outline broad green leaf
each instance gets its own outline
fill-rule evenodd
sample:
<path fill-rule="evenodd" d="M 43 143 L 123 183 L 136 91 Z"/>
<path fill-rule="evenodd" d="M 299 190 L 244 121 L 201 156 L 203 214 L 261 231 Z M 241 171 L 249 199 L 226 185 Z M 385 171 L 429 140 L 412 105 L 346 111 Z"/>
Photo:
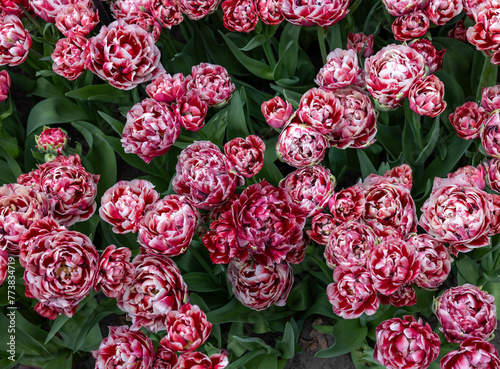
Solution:
<path fill-rule="evenodd" d="M 226 368 L 229 369 L 239 369 L 243 368 L 246 363 L 255 358 L 263 355 L 267 356 L 266 351 L 265 349 L 261 348 L 250 352 L 236 360 L 230 363 L 229 364 Z"/>
<path fill-rule="evenodd" d="M 77 105 L 73 103 L 67 98 L 53 97 L 41 101 L 32 108 L 28 117 L 27 130 L 28 135 L 32 134 L 37 129 L 44 126 L 56 123 L 65 123 L 80 120 L 85 120 L 89 119 L 87 112 Z"/>
<path fill-rule="evenodd" d="M 456 260 L 455 264 L 462 275 L 468 282 L 476 285 L 479 279 L 478 272 L 478 267 L 477 262 L 471 259 L 467 255 L 462 254 L 460 259 Z"/>
<path fill-rule="evenodd" d="M 0 159 L 0 173 L 2 173 L 2 176 L 0 176 L 0 185 L 6 184 L 9 183 L 14 183 L 17 181 L 17 177 L 12 170 L 8 162 Z"/>
<path fill-rule="evenodd" d="M 365 178 L 370 174 L 374 173 L 378 173 L 375 167 L 367 155 L 364 151 L 365 150 L 358 150 L 355 152 L 357 152 L 359 163 L 361 171 L 362 177 Z"/>
<path fill-rule="evenodd" d="M 388 126 L 383 124 L 379 124 L 378 127 L 376 139 L 377 139 L 377 142 L 381 143 L 384 147 L 390 154 L 394 158 L 398 158 L 403 149 L 402 148 L 401 139 L 402 133 L 400 125 L 392 126 Z"/>
<path fill-rule="evenodd" d="M 115 130 L 121 136 L 125 125 L 120 121 L 116 119 L 101 111 L 98 111 L 98 114 Z"/>
<path fill-rule="evenodd" d="M 271 67 L 265 63 L 254 59 L 243 53 L 234 43 L 228 36 L 223 33 L 224 32 L 219 31 L 219 32 L 236 58 L 242 63 L 244 67 L 250 71 L 253 74 L 263 79 L 272 80 L 273 78 L 273 72 Z"/>
<path fill-rule="evenodd" d="M 41 77 L 43 78 L 40 78 L 36 79 L 36 87 L 31 93 L 31 94 L 45 98 L 63 98 L 64 94 L 45 78 Z"/>
<path fill-rule="evenodd" d="M 434 123 L 429 134 L 429 138 L 427 143 L 416 159 L 415 161 L 415 165 L 420 165 L 424 164 L 429 157 L 433 151 L 439 138 L 440 126 L 440 118 L 438 117 L 434 119 Z"/>
<path fill-rule="evenodd" d="M 0 154 L 6 161 L 10 169 L 10 173 L 12 173 L 16 178 L 20 176 L 23 172 L 20 167 L 19 165 L 9 152 L 2 146 L 0 146 Z"/>
<path fill-rule="evenodd" d="M 86 157 L 92 164 L 94 170 L 94 174 L 100 174 L 100 178 L 98 183 L 99 189 L 98 197 L 102 196 L 107 189 L 113 186 L 116 182 L 117 165 L 114 150 L 107 144 L 100 139 L 104 134 L 101 130 L 94 125 L 90 123 L 82 121 L 78 121 L 71 124 L 83 134 L 90 147 L 88 155 Z"/>
<path fill-rule="evenodd" d="M 202 130 L 198 131 L 200 136 L 205 135 L 205 140 L 208 140 L 217 145 L 221 148 L 223 146 L 225 134 L 228 123 L 228 113 L 227 108 L 215 114 L 205 125 Z"/>
<path fill-rule="evenodd" d="M 259 365 L 259 369 L 277 369 L 277 364 L 278 366 L 277 359 L 277 355 L 275 354 L 271 355 L 269 355 L 265 357 L 262 361 L 260 367 Z"/>
<path fill-rule="evenodd" d="M 315 355 L 316 357 L 325 358 L 339 356 L 353 351 L 364 344 L 368 330 L 366 326 L 360 326 L 359 319 L 353 319 L 351 320 L 341 320 L 336 323 L 333 329 L 332 333 L 335 338 L 335 343 L 330 348 L 318 351 Z"/>
<path fill-rule="evenodd" d="M 218 324 L 234 322 L 239 322 L 254 323 L 264 321 L 269 321 L 283 318 L 291 315 L 294 313 L 289 310 L 272 306 L 264 311 L 258 312 L 244 306 L 235 298 L 233 298 L 225 305 L 219 309 L 208 312 L 207 315 L 208 320 L 214 324 Z"/>
<path fill-rule="evenodd" d="M 280 356 L 286 359 L 290 359 L 294 357 L 296 340 L 295 336 L 294 331 L 290 323 L 287 322 L 285 326 L 284 334 L 282 339 L 277 341 L 276 348 L 280 352 Z"/>
<path fill-rule="evenodd" d="M 263 34 L 258 34 L 248 41 L 248 43 L 243 47 L 239 49 L 242 51 L 250 51 L 260 46 L 266 42 L 266 41 L 270 38 Z"/>
<path fill-rule="evenodd" d="M 125 153 L 120 141 L 120 139 L 113 137 L 101 134 L 97 134 L 97 137 L 105 142 L 117 153 L 128 163 L 134 167 L 139 169 L 145 172 L 156 175 L 161 177 L 165 174 L 161 170 L 152 163 L 147 164 L 141 159 L 137 155 Z"/>
<path fill-rule="evenodd" d="M 123 102 L 123 99 L 127 98 L 125 92 L 110 85 L 106 84 L 100 84 L 96 85 L 91 85 L 87 86 L 67 92 L 65 96 L 76 99 L 86 101 L 100 101 L 112 103 L 119 102 Z"/>
<path fill-rule="evenodd" d="M 213 292 L 222 290 L 221 286 L 214 281 L 211 275 L 201 272 L 190 272 L 183 275 L 184 280 L 188 286 L 188 291 L 201 292 Z"/>
<path fill-rule="evenodd" d="M 70 351 L 65 351 L 53 359 L 48 362 L 44 365 L 43 369 L 52 369 L 56 368 L 61 369 L 71 369 L 72 367 L 72 360 L 73 358 Z"/>
<path fill-rule="evenodd" d="M 231 140 L 238 137 L 246 138 L 249 134 L 245 117 L 244 106 L 241 96 L 239 91 L 234 91 L 232 95 L 231 100 L 227 108 L 227 126 L 226 139 Z"/>
<path fill-rule="evenodd" d="M 19 149 L 17 141 L 18 140 L 14 137 L 2 137 L 4 138 L 0 138 L 0 147 L 1 147 L 7 151 L 11 156 L 11 157 L 16 158 L 19 154 Z"/>

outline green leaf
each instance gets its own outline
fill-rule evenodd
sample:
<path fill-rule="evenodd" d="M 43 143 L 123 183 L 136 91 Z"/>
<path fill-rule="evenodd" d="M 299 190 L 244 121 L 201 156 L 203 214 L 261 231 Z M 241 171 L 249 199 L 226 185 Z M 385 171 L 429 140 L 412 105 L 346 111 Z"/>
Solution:
<path fill-rule="evenodd" d="M 244 365 L 251 360 L 255 358 L 263 355 L 267 356 L 266 351 L 266 350 L 261 348 L 250 352 L 229 364 L 226 368 L 229 369 L 239 369 L 244 368 Z"/>
<path fill-rule="evenodd" d="M 398 158 L 403 149 L 402 148 L 401 139 L 402 133 L 400 125 L 394 126 L 388 126 L 383 124 L 379 124 L 376 138 L 378 142 L 382 144 L 384 147 L 390 154 L 394 158 Z"/>
<path fill-rule="evenodd" d="M 98 114 L 115 130 L 121 136 L 125 125 L 120 121 L 116 119 L 101 111 L 98 111 Z"/>
<path fill-rule="evenodd" d="M 290 323 L 288 321 L 285 326 L 284 334 L 282 339 L 278 341 L 277 340 L 276 349 L 280 351 L 280 356 L 286 359 L 290 359 L 294 357 L 295 351 L 295 345 L 296 341 L 294 331 Z"/>
<path fill-rule="evenodd" d="M 462 275 L 468 282 L 477 285 L 479 279 L 477 262 L 471 259 L 466 255 L 461 255 L 462 257 L 457 260 L 455 264 Z"/>
<path fill-rule="evenodd" d="M 277 369 L 277 355 L 273 354 L 275 355 L 271 355 L 265 356 L 265 357 L 262 361 L 260 367 L 259 365 L 259 369 Z"/>
<path fill-rule="evenodd" d="M 131 154 L 126 154 L 121 144 L 120 139 L 113 137 L 101 134 L 97 134 L 97 137 L 105 142 L 117 153 L 128 163 L 134 167 L 148 173 L 163 177 L 164 173 L 157 167 L 152 164 L 154 163 L 147 164 L 141 159 L 137 155 Z"/>
<path fill-rule="evenodd" d="M 357 153 L 360 166 L 361 170 L 362 177 L 365 178 L 370 174 L 373 173 L 377 173 L 377 171 L 375 167 L 370 160 L 364 150 L 357 150 Z"/>
<path fill-rule="evenodd" d="M 201 272 L 190 272 L 183 275 L 184 280 L 188 286 L 188 291 L 201 292 L 211 292 L 220 291 L 224 289 L 214 281 L 211 275 Z"/>
<path fill-rule="evenodd" d="M 241 51 L 250 51 L 263 44 L 270 38 L 263 34 L 259 34 L 257 35 L 256 35 L 251 39 L 249 41 L 244 47 L 240 48 Z"/>
<path fill-rule="evenodd" d="M 71 124 L 82 133 L 89 145 L 90 149 L 86 158 L 92 163 L 94 174 L 100 174 L 100 178 L 98 183 L 99 189 L 98 197 L 102 196 L 107 189 L 113 186 L 116 182 L 117 167 L 115 154 L 113 149 L 99 138 L 100 137 L 104 136 L 104 133 L 97 127 L 90 123 L 82 121 L 78 121 Z"/>
<path fill-rule="evenodd" d="M 44 126 L 56 123 L 65 123 L 78 120 L 85 120 L 89 119 L 88 114 L 79 106 L 71 102 L 69 99 L 65 98 L 53 97 L 41 101 L 32 108 L 28 117 L 27 130 L 28 135 L 32 134 L 37 129 Z"/>
<path fill-rule="evenodd" d="M 228 123 L 228 113 L 227 108 L 215 114 L 205 125 L 202 130 L 198 131 L 201 136 L 205 135 L 204 139 L 212 142 L 220 147 L 222 147 L 226 130 Z"/>
<path fill-rule="evenodd" d="M 0 154 L 6 161 L 10 169 L 10 171 L 15 178 L 19 177 L 23 172 L 21 169 L 19 165 L 9 152 L 2 146 L 0 146 Z"/>
<path fill-rule="evenodd" d="M 272 306 L 264 311 L 258 312 L 244 306 L 235 298 L 233 298 L 224 306 L 216 310 L 211 311 L 206 314 L 209 321 L 213 324 L 231 323 L 236 322 L 255 323 L 265 321 L 270 321 L 280 319 L 292 315 L 293 312 L 284 308 L 280 308 Z"/>
<path fill-rule="evenodd" d="M 434 123 L 429 134 L 429 138 L 427 143 L 415 161 L 415 165 L 420 165 L 424 164 L 433 151 L 439 138 L 440 126 L 440 118 L 438 117 L 434 119 Z"/>
<path fill-rule="evenodd" d="M 363 327 L 359 325 L 359 319 L 354 319 L 352 320 L 341 320 L 336 323 L 333 329 L 332 333 L 335 338 L 335 343 L 330 348 L 318 351 L 315 355 L 316 357 L 325 358 L 333 357 L 345 354 L 353 351 L 363 345 L 368 331 L 367 326 Z"/>
<path fill-rule="evenodd" d="M 267 64 L 252 58 L 243 53 L 233 42 L 227 35 L 220 31 L 219 32 L 234 55 L 247 70 L 258 77 L 269 80 L 273 80 L 273 71 L 271 67 Z"/>
<path fill-rule="evenodd" d="M 246 138 L 249 134 L 245 117 L 244 104 L 242 100 L 241 95 L 239 91 L 234 91 L 227 109 L 228 114 L 227 115 L 227 129 L 226 136 L 227 140 L 231 140 L 238 137 Z"/>
<path fill-rule="evenodd" d="M 84 101 L 100 101 L 112 103 L 119 102 L 121 103 L 127 96 L 124 91 L 118 89 L 110 85 L 106 84 L 101 84 L 97 85 L 91 85 L 87 86 L 67 92 L 65 96 L 76 99 Z"/>

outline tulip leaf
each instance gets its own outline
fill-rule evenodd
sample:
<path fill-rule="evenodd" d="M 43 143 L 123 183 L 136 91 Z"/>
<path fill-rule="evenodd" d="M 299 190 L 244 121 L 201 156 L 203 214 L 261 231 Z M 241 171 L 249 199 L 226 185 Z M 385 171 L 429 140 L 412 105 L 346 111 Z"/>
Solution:
<path fill-rule="evenodd" d="M 289 359 L 293 358 L 295 353 L 296 335 L 292 326 L 288 321 L 285 326 L 284 334 L 282 339 L 277 341 L 276 348 L 284 359 Z"/>
<path fill-rule="evenodd" d="M 440 128 L 440 118 L 438 117 L 434 119 L 434 123 L 429 134 L 429 139 L 426 145 L 420 153 L 415 161 L 415 165 L 420 165 L 424 164 L 433 151 L 439 138 Z"/>
<path fill-rule="evenodd" d="M 365 178 L 370 174 L 374 173 L 378 173 L 375 167 L 367 155 L 364 150 L 357 150 L 357 153 L 360 167 L 361 171 L 362 177 Z"/>
<path fill-rule="evenodd" d="M 466 255 L 463 254 L 456 262 L 455 264 L 461 274 L 465 279 L 468 283 L 477 284 L 479 279 L 478 272 L 478 267 L 477 262 L 473 260 Z"/>
<path fill-rule="evenodd" d="M 336 323 L 333 329 L 332 333 L 335 338 L 335 343 L 329 348 L 318 351 L 315 355 L 316 357 L 325 358 L 339 356 L 353 351 L 362 346 L 365 340 L 368 330 L 366 326 L 360 326 L 359 319 L 355 319 L 351 320 L 341 320 Z"/>
<path fill-rule="evenodd" d="M 90 119 L 86 111 L 66 98 L 53 97 L 41 101 L 32 108 L 28 117 L 27 130 L 28 135 L 32 134 L 38 128 L 52 124 L 59 123 L 65 123 L 80 120 L 86 120 Z"/>
<path fill-rule="evenodd" d="M 188 286 L 188 291 L 199 292 L 210 292 L 221 291 L 222 287 L 216 283 L 210 275 L 206 273 L 200 272 L 190 272 L 183 275 L 184 280 Z"/>
<path fill-rule="evenodd" d="M 234 91 L 232 95 L 231 100 L 227 108 L 228 113 L 227 116 L 228 121 L 227 126 L 226 139 L 231 140 L 238 137 L 246 138 L 249 134 L 245 117 L 244 104 L 241 95 L 239 91 Z M 243 87 L 242 90 L 244 92 Z"/>
<path fill-rule="evenodd" d="M 123 91 L 112 86 L 108 84 L 100 84 L 98 85 L 90 85 L 79 88 L 65 93 L 65 96 L 79 100 L 86 101 L 99 101 L 113 103 L 118 102 L 122 102 L 126 95 Z"/>
<path fill-rule="evenodd" d="M 273 78 L 273 71 L 271 67 L 265 63 L 254 59 L 248 56 L 241 51 L 227 35 L 220 31 L 219 32 L 234 55 L 246 69 L 256 76 L 263 79 L 272 80 Z"/>

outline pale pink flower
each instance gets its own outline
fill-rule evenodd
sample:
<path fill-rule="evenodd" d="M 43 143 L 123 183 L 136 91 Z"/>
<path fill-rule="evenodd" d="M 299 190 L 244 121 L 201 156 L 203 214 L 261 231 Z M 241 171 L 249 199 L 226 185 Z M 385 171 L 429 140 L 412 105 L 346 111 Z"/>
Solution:
<path fill-rule="evenodd" d="M 124 149 L 125 153 L 133 153 L 139 156 L 145 162 L 149 164 L 153 158 L 163 155 L 168 152 L 176 140 L 180 133 L 180 125 L 174 113 L 170 110 L 166 104 L 158 102 L 152 98 L 147 98 L 136 104 L 127 112 L 127 121 L 123 130 L 121 142 Z"/>
<path fill-rule="evenodd" d="M 57 14 L 61 11 L 67 6 L 81 2 L 90 8 L 92 3 L 90 0 L 30 0 L 30 4 L 35 14 L 40 17 L 47 22 L 51 23 L 55 23 L 56 21 Z"/>
<path fill-rule="evenodd" d="M 149 96 L 157 101 L 169 104 L 177 101 L 181 99 L 186 93 L 185 88 L 185 76 L 181 73 L 177 73 L 172 76 L 169 74 L 163 73 L 156 78 L 145 88 L 146 92 Z"/>
<path fill-rule="evenodd" d="M 258 0 L 254 3 L 256 3 L 256 10 L 259 17 L 264 23 L 271 25 L 276 25 L 280 23 L 285 19 L 281 11 L 282 4 L 282 0 Z"/>
<path fill-rule="evenodd" d="M 388 369 L 426 369 L 438 357 L 440 349 L 440 340 L 438 335 L 434 333 L 428 323 L 424 325 L 421 319 L 417 319 L 409 315 L 402 318 L 392 318 L 381 323 L 376 330 L 376 343 L 375 350 L 373 355 L 374 359 L 383 365 Z"/>
<path fill-rule="evenodd" d="M 499 193 L 500 193 L 500 159 L 498 158 L 492 158 L 489 162 L 485 163 L 486 173 L 486 179 L 488 184 L 491 189 Z"/>
<path fill-rule="evenodd" d="M 139 84 L 153 80 L 164 71 L 161 61 L 160 49 L 155 45 L 153 36 L 139 26 L 127 24 L 122 18 L 107 26 L 103 26 L 97 35 L 91 38 L 84 53 L 87 68 L 114 87 L 124 90 L 134 89 Z"/>
<path fill-rule="evenodd" d="M 173 105 L 177 119 L 180 123 L 181 127 L 190 131 L 197 131 L 204 127 L 204 121 L 207 114 L 208 106 L 206 102 L 200 99 L 199 95 L 194 92 L 190 91 L 184 95 L 175 103 Z"/>
<path fill-rule="evenodd" d="M 155 17 L 147 13 L 139 12 L 136 16 L 132 17 L 127 20 L 127 23 L 137 25 L 150 34 L 151 34 L 155 42 L 157 42 L 161 34 L 162 25 L 158 21 Z"/>
<path fill-rule="evenodd" d="M 490 114 L 485 121 L 480 134 L 481 142 L 483 148 L 487 155 L 500 158 L 500 131 L 499 133 L 500 125 L 500 109 Z"/>
<path fill-rule="evenodd" d="M 487 50 L 493 52 L 497 51 L 500 46 L 500 35 L 498 32 L 498 24 L 500 20 L 500 5 L 496 2 L 492 2 L 478 11 L 474 16 L 476 23 L 474 26 L 468 28 L 466 34 L 467 40 L 475 46 L 479 50 Z"/>
<path fill-rule="evenodd" d="M 62 155 L 66 149 L 69 141 L 68 135 L 66 131 L 60 128 L 54 128 L 44 127 L 40 135 L 35 135 L 36 147 L 40 153 L 50 153 L 58 155 Z"/>
<path fill-rule="evenodd" d="M 261 111 L 265 118 L 267 123 L 272 127 L 277 129 L 282 128 L 289 119 L 293 112 L 293 108 L 291 104 L 287 101 L 285 102 L 280 96 L 276 96 L 268 101 L 264 101 L 261 106 Z"/>
<path fill-rule="evenodd" d="M 67 38 L 62 38 L 57 41 L 56 46 L 51 55 L 53 62 L 52 68 L 54 72 L 64 77 L 69 80 L 74 80 L 81 76 L 85 69 L 85 60 L 83 57 L 83 52 L 87 45 L 88 40 L 83 35 L 77 34 L 69 33 Z"/>
<path fill-rule="evenodd" d="M 278 263 L 265 266 L 249 258 L 245 261 L 239 261 L 235 259 L 228 265 L 227 275 L 228 279 L 231 284 L 234 295 L 243 305 L 257 311 L 266 309 L 272 305 L 281 306 L 285 305 L 294 280 L 292 268 L 288 263 Z"/>
<path fill-rule="evenodd" d="M 489 369 L 496 369 L 500 368 L 500 361 L 497 350 L 494 345 L 481 339 L 469 337 L 460 343 L 460 350 L 451 351 L 444 356 L 440 361 L 440 367 L 443 369 L 459 369 L 464 368 L 478 369 L 482 368 Z"/>
<path fill-rule="evenodd" d="M 392 294 L 405 284 L 410 283 L 420 274 L 420 262 L 418 258 L 418 253 L 414 246 L 397 237 L 390 236 L 383 239 L 370 253 L 367 265 L 373 279 L 373 284 L 377 291 L 386 296 Z"/>
<path fill-rule="evenodd" d="M 161 339 L 160 344 L 165 347 L 177 352 L 183 352 L 196 350 L 199 347 L 208 339 L 213 325 L 208 321 L 206 316 L 199 306 L 187 303 L 181 306 L 178 311 L 170 311 L 167 315 L 167 334 Z"/>
<path fill-rule="evenodd" d="M 356 86 L 349 86 L 342 89 L 335 90 L 335 94 L 343 108 L 343 114 L 337 125 L 334 125 L 333 130 L 326 135 L 330 145 L 341 149 L 350 148 L 364 148 L 375 142 L 375 136 L 377 133 L 377 114 L 367 93 Z"/>
<path fill-rule="evenodd" d="M 423 77 L 425 73 L 425 61 L 423 56 L 418 52 L 408 46 L 392 44 L 383 48 L 378 52 L 365 60 L 365 74 L 366 86 L 368 90 L 381 107 L 388 108 L 394 108 L 400 106 L 403 100 L 408 94 L 410 89 L 414 82 Z"/>
<path fill-rule="evenodd" d="M 410 109 L 420 115 L 423 115 L 431 117 L 435 117 L 442 113 L 448 104 L 443 100 L 444 94 L 444 83 L 439 78 L 432 74 L 420 81 L 416 81 L 410 88 L 408 96 Z"/>
<path fill-rule="evenodd" d="M 198 20 L 203 18 L 215 11 L 220 3 L 220 0 L 179 0 L 179 5 L 182 12 L 183 13 L 193 20 Z"/>
<path fill-rule="evenodd" d="M 23 235 L 35 221 L 49 215 L 51 210 L 47 196 L 31 187 L 13 183 L 15 184 L 6 184 L 0 187 L 0 250 L 6 251 L 13 255 L 19 255 L 19 245 Z"/>
<path fill-rule="evenodd" d="M 2 13 L 0 16 L 0 65 L 16 66 L 24 62 L 27 57 L 32 44 L 32 40 L 29 33 L 24 27 L 18 16 L 11 14 Z"/>
<path fill-rule="evenodd" d="M 127 22 L 131 19 L 137 17 L 144 12 L 150 12 L 152 8 L 153 0 L 116 0 L 110 3 L 110 9 L 116 19 L 122 19 Z"/>
<path fill-rule="evenodd" d="M 120 369 L 124 368 L 145 369 L 151 369 L 153 362 L 155 353 L 153 343 L 145 334 L 140 331 L 134 331 L 125 325 L 118 327 L 114 326 L 109 328 L 109 334 L 101 343 L 98 350 L 91 352 L 96 361 L 95 369 Z"/>
<path fill-rule="evenodd" d="M 239 176 L 234 169 L 234 164 L 220 150 L 216 145 L 208 141 L 197 141 L 182 151 L 178 158 L 176 169 L 176 174 L 172 181 L 172 185 L 175 192 L 180 195 L 185 196 L 188 202 L 198 209 L 212 209 L 224 203 L 229 197 L 233 195 L 237 186 L 242 184 L 242 177 Z"/>
<path fill-rule="evenodd" d="M 469 101 L 456 108 L 454 112 L 449 115 L 449 120 L 451 124 L 457 132 L 458 136 L 464 139 L 475 139 L 479 137 L 485 121 L 486 121 L 488 116 L 486 110 L 482 107 L 478 106 L 477 102 Z"/>
<path fill-rule="evenodd" d="M 93 288 L 97 291 L 103 290 L 102 291 L 105 295 L 111 298 L 115 298 L 124 293 L 124 286 L 130 284 L 134 275 L 134 266 L 130 263 L 131 253 L 130 249 L 124 247 L 118 248 L 114 245 L 110 245 L 105 249 L 100 258 L 98 268 L 98 274 Z"/>
<path fill-rule="evenodd" d="M 326 63 L 320 70 L 315 78 L 315 82 L 318 86 L 332 90 L 354 84 L 357 80 L 362 71 L 358 64 L 358 58 L 355 50 L 345 50 L 338 48 L 329 53 L 327 57 Z"/>
<path fill-rule="evenodd" d="M 283 188 L 290 197 L 293 202 L 297 205 L 306 217 L 312 217 L 322 212 L 327 206 L 330 199 L 333 194 L 336 184 L 336 180 L 330 170 L 320 165 L 314 165 L 312 166 L 299 169 L 289 174 L 280 182 L 279 186 Z"/>
<path fill-rule="evenodd" d="M 227 351 L 223 350 L 220 354 L 214 354 L 210 356 L 210 357 L 200 352 L 193 351 L 184 353 L 179 356 L 177 364 L 172 367 L 172 369 L 222 369 L 227 367 L 228 363 L 228 355 Z"/>
<path fill-rule="evenodd" d="M 332 232 L 336 227 L 336 222 L 332 215 L 324 213 L 319 213 L 312 218 L 311 230 L 306 231 L 308 236 L 315 242 L 322 245 L 327 245 L 329 237 Z"/>
<path fill-rule="evenodd" d="M 132 262 L 135 269 L 133 278 L 130 284 L 125 285 L 125 293 L 116 297 L 118 307 L 123 311 L 127 313 L 127 318 L 132 320 L 131 330 L 139 330 L 142 326 L 154 333 L 167 329 L 166 322 L 166 317 L 169 312 L 179 310 L 182 305 L 188 301 L 187 287 L 177 266 L 170 258 L 164 256 L 139 254 Z"/>
<path fill-rule="evenodd" d="M 376 291 L 373 286 L 371 276 L 364 267 L 343 264 L 336 267 L 333 275 L 334 279 L 334 283 L 329 284 L 326 291 L 329 301 L 332 304 L 333 312 L 340 317 L 344 319 L 355 319 L 361 316 L 363 313 L 369 316 L 375 314 L 379 306 L 380 301 Z"/>
<path fill-rule="evenodd" d="M 251 32 L 256 26 L 259 19 L 257 11 L 253 0 L 225 0 L 220 4 L 224 14 L 223 19 L 224 27 L 231 32 Z"/>
<path fill-rule="evenodd" d="M 85 1 L 79 1 L 64 7 L 56 14 L 55 23 L 56 26 L 67 38 L 71 32 L 85 36 L 89 34 L 99 22 L 99 17 L 93 5 L 90 4 Z"/>
<path fill-rule="evenodd" d="M 141 250 L 145 253 L 149 253 L 170 256 L 176 256 L 185 252 L 190 244 L 194 235 L 200 219 L 200 215 L 197 210 L 187 203 L 184 197 L 173 194 L 166 196 L 152 205 L 147 211 L 144 217 L 139 221 L 138 242 L 142 246 Z"/>
<path fill-rule="evenodd" d="M 178 1 L 166 0 L 153 0 L 151 6 L 151 12 L 153 17 L 160 23 L 161 27 L 165 28 L 170 29 L 174 26 L 178 25 L 184 20 L 180 5 Z"/>
<path fill-rule="evenodd" d="M 357 221 L 361 216 L 365 207 L 365 202 L 364 191 L 361 185 L 357 184 L 358 185 L 351 186 L 335 193 L 329 200 L 329 209 L 336 223 L 339 224 L 350 221 Z"/>
<path fill-rule="evenodd" d="M 99 255 L 91 240 L 85 235 L 79 232 L 64 230 L 54 230 L 54 231 L 35 236 L 26 252 L 24 277 L 26 297 L 34 298 L 39 301 L 34 310 L 48 319 L 55 319 L 61 312 L 71 318 L 76 311 L 78 303 L 86 297 L 94 285 L 98 272 Z"/>
<path fill-rule="evenodd" d="M 373 252 L 379 242 L 378 238 L 369 226 L 353 221 L 349 221 L 339 225 L 331 231 L 324 253 L 324 256 L 327 264 L 331 269 L 335 269 L 338 265 L 345 264 L 361 266 L 365 268 L 371 253 Z"/>
<path fill-rule="evenodd" d="M 299 121 L 293 121 L 285 127 L 279 136 L 276 146 L 276 151 L 279 159 L 296 168 L 300 168 L 320 163 L 323 159 L 328 146 L 328 142 L 324 135 L 314 128 Z"/>
<path fill-rule="evenodd" d="M 480 164 L 476 167 L 469 165 L 461 167 L 454 172 L 447 174 L 447 178 L 452 178 L 459 177 L 464 180 L 468 181 L 471 185 L 475 186 L 482 190 L 484 190 L 486 186 L 485 178 L 486 174 L 486 170 L 484 166 Z"/>
<path fill-rule="evenodd" d="M 393 234 L 405 237 L 409 234 L 416 231 L 416 226 L 417 220 L 415 204 L 411 195 L 409 188 L 398 182 L 398 179 L 379 176 L 372 176 L 365 180 L 362 185 L 365 190 L 365 209 L 361 217 L 364 222 L 373 228 L 374 232 L 379 236 L 385 236 Z"/>
<path fill-rule="evenodd" d="M 11 85 L 11 79 L 9 74 L 7 70 L 3 70 L 1 71 L 0 72 L 0 101 L 4 101 L 5 100 L 9 97 L 9 93 Z"/>
<path fill-rule="evenodd" d="M 243 177 L 250 178 L 257 174 L 262 169 L 264 162 L 265 143 L 257 135 L 251 135 L 244 139 L 238 137 L 224 144 L 224 151 L 228 158 L 234 165 L 234 167 Z"/>
<path fill-rule="evenodd" d="M 417 252 L 420 263 L 420 273 L 413 282 L 418 286 L 427 289 L 435 289 L 443 283 L 447 278 L 451 270 L 451 264 L 453 260 L 444 244 L 425 234 L 411 236 L 407 241 L 407 242 L 415 247 Z"/>
<path fill-rule="evenodd" d="M 201 100 L 205 101 L 209 107 L 215 106 L 214 107 L 219 108 L 225 105 L 230 99 L 235 88 L 226 69 L 223 66 L 206 63 L 202 63 L 192 67 L 192 71 L 191 75 L 185 78 L 186 86 L 186 90 L 191 90 L 199 94 Z"/>
<path fill-rule="evenodd" d="M 482 339 L 486 340 L 490 339 L 497 325 L 496 308 L 494 301 L 494 296 L 474 285 L 470 284 L 463 284 L 465 285 L 449 288 L 435 300 L 434 309 L 437 318 L 441 326 L 440 330 L 449 342 L 456 343 L 461 342 L 470 337 Z"/>
<path fill-rule="evenodd" d="M 491 196 L 466 180 L 460 177 L 444 179 L 435 178 L 433 188 L 429 198 L 425 202 L 421 209 L 422 213 L 419 224 L 424 230 L 439 241 L 449 243 L 452 253 L 456 255 L 457 251 L 468 252 L 475 248 L 489 245 L 489 234 L 492 217 L 493 205 Z"/>
<path fill-rule="evenodd" d="M 304 1 L 294 0 L 283 0 L 281 11 L 287 21 L 295 25 L 302 26 L 313 26 L 328 27 L 336 23 L 345 17 L 348 12 L 349 0 L 324 0 L 314 1 L 308 0 Z"/>
<path fill-rule="evenodd" d="M 325 89 L 313 88 L 307 91 L 302 97 L 296 113 L 297 118 L 303 123 L 312 127 L 322 134 L 326 134 L 330 132 L 340 120 L 343 114 L 343 107 L 333 92 Z"/>
<path fill-rule="evenodd" d="M 430 0 L 382 0 L 388 13 L 396 17 L 401 16 L 405 14 L 408 14 L 418 9 L 425 9 L 428 5 Z"/>
<path fill-rule="evenodd" d="M 410 13 L 402 15 L 396 18 L 392 24 L 391 28 L 395 39 L 399 41 L 407 41 L 424 36 L 427 32 L 429 28 L 430 24 L 429 18 L 424 10 L 418 9 Z"/>
<path fill-rule="evenodd" d="M 437 25 L 445 25 L 449 21 L 462 12 L 463 8 L 463 0 L 430 0 L 428 7 L 426 9 L 427 14 L 431 22 Z"/>
<path fill-rule="evenodd" d="M 140 221 L 148 210 L 160 197 L 159 193 L 154 189 L 154 185 L 149 181 L 141 179 L 135 179 L 131 181 L 120 181 L 106 191 L 101 199 L 101 206 L 99 209 L 99 214 L 102 220 L 113 226 L 113 232 L 121 234 L 132 232 L 137 232 Z"/>
<path fill-rule="evenodd" d="M 481 92 L 481 106 L 489 113 L 490 113 L 500 108 L 500 85 L 497 85 L 489 87 L 483 87 Z"/>

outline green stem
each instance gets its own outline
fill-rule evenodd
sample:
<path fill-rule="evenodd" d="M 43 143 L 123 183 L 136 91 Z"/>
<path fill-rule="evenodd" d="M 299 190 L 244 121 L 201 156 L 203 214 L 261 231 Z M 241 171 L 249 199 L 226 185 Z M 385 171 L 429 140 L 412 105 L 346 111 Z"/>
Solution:
<path fill-rule="evenodd" d="M 318 41 L 320 49 L 322 60 L 324 65 L 326 63 L 327 55 L 326 47 L 325 43 L 326 33 L 326 29 L 322 27 L 318 26 L 316 26 L 318 38 Z"/>
<path fill-rule="evenodd" d="M 34 25 L 37 28 L 41 35 L 43 35 L 43 30 L 42 26 L 38 23 L 26 9 L 23 5 L 19 3 L 18 5 L 20 9 L 21 9 L 23 13 Z"/>
<path fill-rule="evenodd" d="M 271 66 L 274 71 L 275 65 L 276 67 L 277 62 L 271 47 L 269 39 L 267 39 L 262 45 L 263 49 L 267 59 Z"/>
<path fill-rule="evenodd" d="M 424 146 L 420 130 L 421 128 L 421 123 L 420 119 L 421 119 L 420 115 L 419 115 L 410 109 L 409 104 L 407 99 L 405 99 L 404 105 L 405 115 L 409 118 L 408 120 L 410 124 L 410 127 L 414 136 L 416 140 L 417 148 L 419 153 L 422 151 Z"/>

